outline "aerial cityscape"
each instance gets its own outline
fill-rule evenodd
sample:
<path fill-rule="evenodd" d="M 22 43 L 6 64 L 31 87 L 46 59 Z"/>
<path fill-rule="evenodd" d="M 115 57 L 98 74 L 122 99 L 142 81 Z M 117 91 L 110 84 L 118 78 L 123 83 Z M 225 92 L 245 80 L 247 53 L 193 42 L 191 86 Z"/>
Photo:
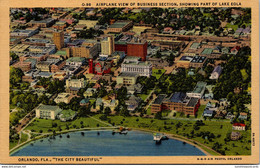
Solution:
<path fill-rule="evenodd" d="M 251 155 L 251 8 L 246 8 L 10 8 L 10 123 L 9 146 L 11 156 L 138 156 L 238 155 Z"/>

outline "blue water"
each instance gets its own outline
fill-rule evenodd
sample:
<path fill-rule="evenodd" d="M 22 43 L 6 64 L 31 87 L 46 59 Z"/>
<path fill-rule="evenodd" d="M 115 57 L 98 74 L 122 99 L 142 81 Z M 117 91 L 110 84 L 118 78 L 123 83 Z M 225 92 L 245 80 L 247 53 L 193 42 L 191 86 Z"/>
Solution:
<path fill-rule="evenodd" d="M 189 144 L 184 144 L 180 141 L 171 139 L 162 141 L 162 143 L 158 145 L 153 141 L 153 137 L 152 133 L 143 132 L 139 131 L 130 131 L 127 135 L 123 135 L 119 134 L 112 135 L 112 131 L 99 131 L 100 135 L 97 134 L 98 131 L 84 131 L 84 136 L 81 135 L 81 132 L 74 132 L 65 134 L 63 134 L 61 139 L 58 134 L 54 139 L 46 138 L 32 142 L 19 149 L 19 150 L 11 154 L 11 156 L 200 156 L 205 155 L 202 151 Z M 70 135 L 70 138 L 66 138 L 68 134 Z"/>

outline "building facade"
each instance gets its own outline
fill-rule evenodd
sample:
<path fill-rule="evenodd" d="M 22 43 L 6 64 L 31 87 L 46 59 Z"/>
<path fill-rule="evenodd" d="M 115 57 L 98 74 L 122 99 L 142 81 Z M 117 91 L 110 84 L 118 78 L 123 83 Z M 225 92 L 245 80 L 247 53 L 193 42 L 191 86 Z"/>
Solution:
<path fill-rule="evenodd" d="M 104 55 L 111 55 L 114 51 L 114 38 L 111 36 L 107 36 L 109 37 L 104 37 L 106 38 L 102 39 L 101 44 L 101 54 Z"/>
<path fill-rule="evenodd" d="M 121 68 L 121 72 L 135 73 L 141 76 L 145 76 L 150 77 L 152 74 L 152 64 L 151 64 L 148 62 L 143 62 L 136 60 L 131 60 L 127 59 L 122 63 Z"/>
<path fill-rule="evenodd" d="M 56 119 L 58 114 L 63 110 L 61 109 L 57 106 L 45 105 L 42 104 L 40 105 L 36 108 L 36 118 L 50 119 L 54 120 Z"/>
<path fill-rule="evenodd" d="M 59 50 L 64 47 L 64 33 L 61 31 L 57 32 L 53 32 L 53 41 L 57 49 Z"/>
<path fill-rule="evenodd" d="M 139 37 L 134 37 L 127 45 L 127 55 L 129 56 L 140 57 L 142 61 L 145 61 L 146 59 L 147 54 L 147 50 L 148 44 L 146 40 L 138 38 Z"/>
<path fill-rule="evenodd" d="M 124 73 L 120 73 L 117 77 L 116 79 L 117 83 L 118 84 L 131 85 L 135 84 L 138 76 L 139 75 L 135 73 L 131 73 L 123 72 Z"/>

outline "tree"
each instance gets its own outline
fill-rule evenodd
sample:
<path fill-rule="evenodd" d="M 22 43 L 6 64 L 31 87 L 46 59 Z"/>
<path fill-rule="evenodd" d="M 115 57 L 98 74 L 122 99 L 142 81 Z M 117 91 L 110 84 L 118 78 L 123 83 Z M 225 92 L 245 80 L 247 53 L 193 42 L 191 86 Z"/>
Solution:
<path fill-rule="evenodd" d="M 162 112 L 157 112 L 155 115 L 155 119 L 162 119 Z"/>
<path fill-rule="evenodd" d="M 105 110 L 104 114 L 105 113 L 107 115 L 108 115 L 112 112 L 111 111 L 110 107 L 106 107 Z"/>

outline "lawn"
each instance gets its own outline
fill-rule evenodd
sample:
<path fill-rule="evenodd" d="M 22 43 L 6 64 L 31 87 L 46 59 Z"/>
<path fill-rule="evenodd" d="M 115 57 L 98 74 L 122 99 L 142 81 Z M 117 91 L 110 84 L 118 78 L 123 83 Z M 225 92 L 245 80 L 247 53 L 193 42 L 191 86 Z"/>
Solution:
<path fill-rule="evenodd" d="M 199 126 L 199 130 L 194 130 L 194 125 L 196 121 L 190 120 L 176 120 L 178 119 L 170 120 L 171 119 L 166 120 L 148 119 L 149 118 L 133 117 L 110 116 L 111 122 L 117 125 L 121 125 L 126 127 L 137 128 L 147 129 L 151 130 L 164 132 L 176 134 L 193 139 L 211 148 L 217 142 L 221 144 L 220 150 L 225 151 L 226 155 L 250 155 L 250 143 L 247 142 L 250 140 L 250 131 L 241 132 L 243 136 L 242 140 L 236 141 L 230 141 L 225 144 L 224 140 L 228 133 L 232 132 L 232 126 L 229 122 L 215 121 L 202 121 L 206 124 L 203 126 Z M 207 132 L 214 134 L 215 138 L 212 138 L 210 141 L 198 136 L 198 133 Z M 194 131 L 194 135 L 195 136 L 191 137 L 193 129 Z"/>
<path fill-rule="evenodd" d="M 162 113 L 162 117 L 167 117 L 171 111 L 172 110 L 163 110 Z"/>
<path fill-rule="evenodd" d="M 164 74 L 166 70 L 164 69 L 153 69 L 152 72 L 152 76 L 153 76 L 157 77 L 155 78 L 158 79 Z M 162 72 L 159 72 L 160 71 Z"/>
<path fill-rule="evenodd" d="M 231 28 L 235 31 L 238 29 L 238 25 L 233 25 L 229 23 L 227 23 L 225 27 L 230 28 Z"/>
<path fill-rule="evenodd" d="M 68 126 L 69 129 L 78 129 L 84 127 L 92 128 L 97 127 L 104 127 L 108 126 L 91 118 L 78 118 L 76 119 L 72 121 L 63 122 L 59 120 L 55 120 L 39 119 L 35 119 L 30 125 L 25 128 L 25 130 L 32 130 L 36 132 L 40 132 L 41 129 L 43 133 L 46 133 L 51 132 L 55 130 L 56 132 L 61 130 L 59 129 L 66 130 Z M 83 124 L 80 123 L 83 122 Z M 54 124 L 55 123 L 57 124 Z"/>
<path fill-rule="evenodd" d="M 21 135 L 20 144 L 26 141 L 27 141 L 28 137 L 28 135 L 23 133 L 21 133 Z"/>
<path fill-rule="evenodd" d="M 16 142 L 9 142 L 9 149 L 11 149 L 15 147 L 18 143 L 18 141 L 14 141 Z"/>
<path fill-rule="evenodd" d="M 147 94 L 138 94 L 141 99 L 142 97 L 142 99 L 144 102 L 152 90 L 148 90 Z"/>
<path fill-rule="evenodd" d="M 151 106 L 149 106 L 147 110 L 147 114 L 146 112 L 147 115 L 152 115 L 151 110 Z"/>
<path fill-rule="evenodd" d="M 197 113 L 197 118 L 202 118 L 202 115 L 206 106 L 207 105 L 200 105 L 200 106 Z"/>

